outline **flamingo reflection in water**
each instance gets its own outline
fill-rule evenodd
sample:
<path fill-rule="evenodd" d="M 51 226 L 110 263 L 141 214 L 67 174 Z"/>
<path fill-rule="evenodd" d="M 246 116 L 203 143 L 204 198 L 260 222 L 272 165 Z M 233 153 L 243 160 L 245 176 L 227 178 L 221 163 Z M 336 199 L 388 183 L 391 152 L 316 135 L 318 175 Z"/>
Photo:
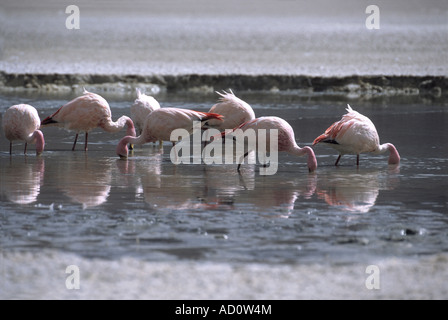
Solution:
<path fill-rule="evenodd" d="M 74 158 L 76 159 L 71 158 L 64 162 L 64 166 L 58 169 L 61 171 L 59 179 L 62 190 L 73 202 L 81 204 L 84 209 L 95 207 L 104 204 L 108 199 L 111 190 L 112 176 L 111 162 L 107 159 L 90 159 L 86 157 Z"/>
<path fill-rule="evenodd" d="M 203 207 L 204 203 L 198 198 L 200 198 L 197 186 L 197 181 L 200 177 L 202 170 L 198 169 L 197 176 L 192 169 L 197 169 L 197 166 L 187 167 L 181 167 L 168 163 L 164 167 L 163 160 L 163 154 L 156 150 L 149 150 L 149 154 L 144 157 L 134 157 L 124 160 L 116 160 L 116 164 L 120 174 L 120 179 L 126 187 L 134 189 L 136 199 L 142 198 L 152 209 L 160 211 L 175 211 L 189 209 L 195 209 Z"/>
<path fill-rule="evenodd" d="M 344 211 L 355 213 L 367 213 L 375 206 L 380 190 L 391 190 L 396 188 L 399 183 L 398 173 L 400 172 L 399 167 L 392 167 L 385 170 L 380 170 L 358 171 L 354 173 L 347 170 L 334 172 L 327 172 L 327 175 L 321 173 L 320 176 L 316 193 L 322 199 L 331 206 L 339 208 Z"/>
<path fill-rule="evenodd" d="M 286 177 L 283 175 L 273 175 L 265 178 L 256 174 L 256 164 L 247 164 L 243 173 L 235 172 L 233 165 L 219 165 L 207 166 L 205 169 L 205 183 L 207 187 L 207 202 L 216 204 L 217 209 L 225 205 L 231 205 L 230 209 L 238 209 L 238 207 L 249 207 L 254 213 L 261 212 L 265 217 L 272 218 L 287 218 L 294 212 L 298 199 L 311 199 L 316 190 L 317 180 L 317 174 L 307 175 L 305 179 L 301 176 L 293 175 Z"/>
<path fill-rule="evenodd" d="M 40 193 L 44 178 L 45 166 L 45 160 L 42 158 L 36 158 L 36 161 L 12 161 L 5 165 L 1 164 L 0 171 L 1 178 L 0 181 L 0 194 L 4 194 L 8 200 L 14 203 L 22 205 L 27 205 L 36 202 Z"/>

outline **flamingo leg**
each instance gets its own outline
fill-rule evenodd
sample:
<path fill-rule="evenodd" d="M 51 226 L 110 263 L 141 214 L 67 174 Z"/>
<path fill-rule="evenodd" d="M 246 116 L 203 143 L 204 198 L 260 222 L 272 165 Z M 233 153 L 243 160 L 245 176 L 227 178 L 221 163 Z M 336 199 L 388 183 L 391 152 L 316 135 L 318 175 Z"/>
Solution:
<path fill-rule="evenodd" d="M 78 133 L 76 133 L 75 139 L 72 149 L 73 152 L 75 149 L 75 148 L 77 141 L 78 137 Z"/>
<path fill-rule="evenodd" d="M 172 147 L 174 150 L 176 157 L 175 159 L 177 164 L 178 161 L 178 156 L 176 147 L 176 143 L 174 142 L 172 142 Z"/>
<path fill-rule="evenodd" d="M 359 166 L 359 154 L 357 154 L 357 166 Z"/>
<path fill-rule="evenodd" d="M 335 166 L 337 166 L 340 160 L 342 155 L 340 154 L 337 159 L 335 163 Z"/>
<path fill-rule="evenodd" d="M 242 163 L 243 163 L 245 158 L 246 158 L 249 153 L 250 152 L 247 152 L 243 155 L 242 160 L 241 158 L 239 165 L 238 163 L 237 171 L 240 172 L 240 168 Z"/>
<path fill-rule="evenodd" d="M 27 142 L 25 142 L 24 153 L 26 156 L 27 152 Z"/>
<path fill-rule="evenodd" d="M 12 140 L 10 143 L 10 156 L 12 153 Z"/>
<path fill-rule="evenodd" d="M 85 146 L 84 150 L 87 151 L 88 149 L 88 132 L 86 132 L 85 135 Z"/>

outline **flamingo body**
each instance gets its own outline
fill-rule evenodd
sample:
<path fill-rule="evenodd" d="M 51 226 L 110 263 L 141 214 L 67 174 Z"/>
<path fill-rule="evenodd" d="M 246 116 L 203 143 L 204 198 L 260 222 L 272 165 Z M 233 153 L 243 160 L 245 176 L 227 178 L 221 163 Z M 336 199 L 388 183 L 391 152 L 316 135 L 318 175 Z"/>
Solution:
<path fill-rule="evenodd" d="M 209 125 L 206 121 L 213 119 L 222 119 L 224 116 L 214 113 L 200 112 L 192 110 L 179 108 L 161 108 L 153 111 L 146 118 L 142 133 L 139 137 L 125 136 L 119 143 L 117 147 L 117 154 L 121 157 L 127 157 L 128 153 L 127 143 L 139 145 L 146 143 L 160 141 L 169 141 L 176 142 L 171 140 L 171 133 L 177 129 L 185 129 L 191 134 L 193 130 L 193 121 L 201 121 L 201 125 L 208 127 Z"/>
<path fill-rule="evenodd" d="M 137 88 L 137 98 L 134 102 L 130 109 L 131 119 L 133 120 L 136 130 L 136 132 L 140 135 L 143 129 L 145 120 L 149 113 L 155 110 L 160 108 L 160 105 L 156 99 L 151 96 L 146 95 L 142 93 Z"/>
<path fill-rule="evenodd" d="M 225 116 L 223 121 L 214 120 L 210 120 L 209 124 L 213 126 L 218 130 L 223 131 L 226 129 L 233 129 L 246 122 L 255 119 L 255 114 L 251 106 L 247 103 L 239 98 L 235 96 L 233 92 L 228 93 L 224 91 L 223 93 L 216 92 L 220 95 L 219 103 L 215 104 L 209 111 L 211 113 L 216 113 Z"/>
<path fill-rule="evenodd" d="M 56 126 L 71 130 L 76 132 L 76 138 L 72 150 L 75 149 L 77 137 L 80 132 L 86 132 L 86 137 L 85 150 L 87 150 L 87 140 L 88 132 L 95 128 L 102 128 L 104 131 L 112 133 L 118 132 L 127 125 L 127 135 L 131 135 L 135 136 L 135 128 L 133 122 L 129 117 L 125 116 L 120 117 L 116 122 L 112 122 L 112 116 L 109 104 L 104 98 L 97 94 L 84 90 L 84 94 L 74 99 L 63 106 L 50 116 L 44 119 L 41 123 L 42 126 Z"/>
<path fill-rule="evenodd" d="M 25 141 L 25 149 L 24 153 L 26 154 L 27 144 L 29 143 L 36 144 L 36 154 L 39 155 L 43 152 L 45 144 L 43 133 L 39 130 L 40 126 L 40 119 L 37 110 L 30 105 L 26 104 L 12 105 L 5 113 L 3 117 L 2 124 L 5 136 L 10 142 L 10 155 L 12 152 L 12 142 L 17 140 L 21 141 Z"/>
<path fill-rule="evenodd" d="M 322 134 L 314 140 L 313 145 L 320 143 L 325 143 L 339 152 L 339 156 L 335 164 L 338 164 L 342 155 L 347 154 L 353 154 L 357 155 L 357 163 L 359 166 L 359 155 L 362 153 L 369 153 L 380 154 L 389 150 L 390 154 L 388 164 L 399 164 L 400 157 L 394 145 L 387 143 L 380 145 L 380 141 L 378 133 L 375 126 L 371 120 L 367 117 L 354 110 L 348 105 L 346 114 L 342 116 L 341 120 L 335 122 Z"/>
<path fill-rule="evenodd" d="M 308 168 L 310 172 L 315 171 L 317 167 L 317 163 L 315 155 L 313 151 L 310 147 L 305 147 L 301 148 L 296 144 L 294 131 L 288 122 L 281 118 L 273 116 L 261 117 L 246 122 L 233 130 L 241 129 L 244 133 L 247 130 L 253 130 L 258 133 L 258 130 L 265 129 L 267 133 L 269 130 L 274 129 L 278 130 L 278 140 L 277 142 L 278 152 L 285 152 L 299 156 L 303 156 L 307 155 L 308 159 L 307 160 Z M 271 141 L 270 140 L 270 134 L 267 134 L 265 144 L 266 150 L 270 150 Z M 247 156 L 250 150 L 244 155 Z M 258 150 L 258 140 L 256 147 Z M 239 170 L 241 164 L 239 164 L 238 169 Z"/>

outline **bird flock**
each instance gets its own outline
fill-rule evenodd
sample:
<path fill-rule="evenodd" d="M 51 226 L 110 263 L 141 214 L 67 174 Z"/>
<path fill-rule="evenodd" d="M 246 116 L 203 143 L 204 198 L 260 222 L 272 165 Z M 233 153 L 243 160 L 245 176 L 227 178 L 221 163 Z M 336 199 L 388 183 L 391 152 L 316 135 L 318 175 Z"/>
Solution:
<path fill-rule="evenodd" d="M 85 132 L 84 150 L 88 151 L 88 133 L 97 127 L 111 133 L 119 132 L 126 127 L 126 135 L 117 143 L 116 154 L 122 158 L 127 158 L 132 146 L 159 142 L 160 149 L 165 141 L 175 142 L 171 136 L 172 130 L 183 129 L 191 135 L 194 128 L 194 121 L 200 122 L 202 129 L 213 128 L 222 132 L 222 137 L 229 135 L 236 129 L 247 130 L 278 130 L 278 139 L 277 144 L 278 152 L 285 152 L 298 156 L 307 156 L 307 165 L 310 172 L 317 170 L 317 161 L 312 147 L 298 147 L 293 130 L 287 121 L 276 116 L 256 117 L 254 111 L 250 105 L 235 95 L 232 91 L 220 93 L 218 102 L 206 113 L 183 108 L 161 107 L 156 99 L 143 93 L 137 88 L 137 97 L 130 109 L 130 117 L 123 115 L 117 121 L 113 121 L 110 106 L 103 96 L 84 90 L 83 94 L 62 106 L 55 112 L 41 121 L 35 108 L 27 104 L 14 105 L 7 109 L 3 116 L 2 124 L 5 136 L 10 142 L 9 154 L 12 154 L 13 141 L 25 141 L 25 155 L 28 143 L 36 145 L 36 154 L 41 156 L 45 147 L 43 128 L 50 126 L 55 126 L 76 132 L 72 150 L 75 150 L 79 134 Z M 388 163 L 392 165 L 400 163 L 400 156 L 394 145 L 390 143 L 380 144 L 379 136 L 375 126 L 369 118 L 354 110 L 348 105 L 346 114 L 339 120 L 330 125 L 324 132 L 316 137 L 311 146 L 325 144 L 335 149 L 339 154 L 335 166 L 339 164 L 342 155 L 352 154 L 357 156 L 356 163 L 359 167 L 359 154 L 364 153 L 381 154 L 389 151 Z M 268 150 L 270 141 L 266 141 L 266 150 Z M 247 150 L 244 157 L 252 150 Z M 238 165 L 239 172 L 242 161 Z"/>

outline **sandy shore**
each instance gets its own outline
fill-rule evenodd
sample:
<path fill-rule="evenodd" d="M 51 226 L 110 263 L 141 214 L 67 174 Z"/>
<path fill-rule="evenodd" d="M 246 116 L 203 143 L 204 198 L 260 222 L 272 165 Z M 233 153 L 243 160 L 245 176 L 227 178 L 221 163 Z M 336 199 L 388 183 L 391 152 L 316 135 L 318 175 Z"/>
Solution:
<path fill-rule="evenodd" d="M 373 283 L 370 278 L 372 271 L 366 272 L 367 264 L 333 265 L 327 262 L 315 264 L 282 265 L 182 262 L 171 263 L 149 262 L 128 258 L 112 261 L 96 259 L 84 259 L 78 256 L 55 252 L 44 252 L 39 254 L 15 253 L 2 253 L 0 266 L 1 284 L 0 299 L 120 299 L 191 300 L 274 300 L 327 299 L 448 299 L 448 288 L 443 280 L 448 278 L 448 257 L 442 254 L 417 260 L 390 259 L 372 264 L 378 272 L 378 288 L 366 286 L 366 282 Z M 68 289 L 66 283 L 68 278 L 69 287 L 76 283 L 69 277 L 75 274 L 71 269 L 66 272 L 67 267 L 73 265 L 79 268 L 79 289 Z M 29 264 L 29 268 L 17 267 Z"/>

